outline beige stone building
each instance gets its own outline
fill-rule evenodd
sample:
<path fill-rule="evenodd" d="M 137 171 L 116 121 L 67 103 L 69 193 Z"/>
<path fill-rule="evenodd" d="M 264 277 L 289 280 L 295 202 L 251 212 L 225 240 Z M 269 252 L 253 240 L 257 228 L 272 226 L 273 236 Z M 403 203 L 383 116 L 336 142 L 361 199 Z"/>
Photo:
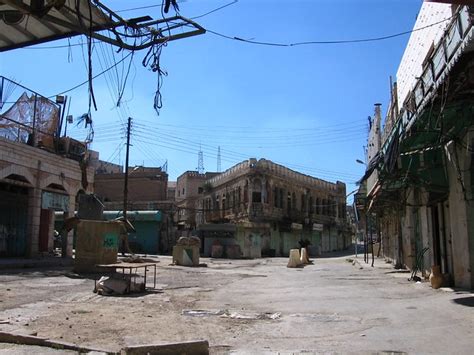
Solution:
<path fill-rule="evenodd" d="M 159 208 L 158 202 L 167 201 L 167 194 L 168 174 L 159 167 L 140 167 L 129 168 L 128 187 L 128 209 L 143 210 L 153 210 Z M 124 188 L 124 173 L 121 171 L 117 171 L 115 167 L 111 165 L 107 165 L 102 163 L 96 173 L 95 177 L 94 190 L 97 196 L 101 198 L 108 210 L 119 210 L 123 208 Z"/>
<path fill-rule="evenodd" d="M 43 253 L 50 253 L 53 248 L 53 237 L 54 211 L 61 211 L 72 214 L 76 208 L 76 202 L 79 194 L 92 192 L 94 175 L 93 168 L 84 166 L 81 162 L 71 158 L 66 154 L 59 154 L 20 142 L 0 137 L 0 257 L 33 257 Z M 68 236 L 67 251 L 68 256 L 72 256 L 72 233 Z"/>
<path fill-rule="evenodd" d="M 220 173 L 208 172 L 201 174 L 196 171 L 187 171 L 180 175 L 177 179 L 175 190 L 175 198 L 176 208 L 175 221 L 177 224 L 179 230 L 191 230 L 196 228 L 196 209 L 195 207 L 197 199 L 204 191 L 206 181 Z"/>
<path fill-rule="evenodd" d="M 346 186 L 341 182 L 332 183 L 297 172 L 265 159 L 249 159 L 238 164 L 222 173 L 204 181 L 201 186 L 201 191 L 195 199 L 195 215 L 197 228 L 202 238 L 204 255 L 209 255 L 212 251 L 212 245 L 221 244 L 225 249 L 230 248 L 234 254 L 237 245 L 242 257 L 259 257 L 263 255 L 288 255 L 290 249 L 298 247 L 300 239 L 310 241 L 313 254 L 343 249 L 349 245 L 350 236 L 346 215 Z"/>
<path fill-rule="evenodd" d="M 60 97 L 54 102 L 39 94 L 3 77 L 0 77 L 0 257 L 32 257 L 51 252 L 53 248 L 54 211 L 62 211 L 71 216 L 76 208 L 77 198 L 80 194 L 92 192 L 94 179 L 93 167 L 98 159 L 98 153 L 87 150 L 86 144 L 67 137 L 60 137 L 61 127 L 60 114 L 64 97 Z M 68 234 L 66 253 L 71 257 L 73 244 L 72 234 Z"/>

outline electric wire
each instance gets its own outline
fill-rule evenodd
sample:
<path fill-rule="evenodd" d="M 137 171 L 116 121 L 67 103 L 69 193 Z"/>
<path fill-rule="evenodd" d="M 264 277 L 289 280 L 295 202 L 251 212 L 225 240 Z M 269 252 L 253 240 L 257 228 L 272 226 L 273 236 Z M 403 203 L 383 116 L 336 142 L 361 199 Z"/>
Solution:
<path fill-rule="evenodd" d="M 235 36 L 231 36 L 220 33 L 206 28 L 206 31 L 220 37 L 231 40 L 257 45 L 280 47 L 292 47 L 308 45 L 320 45 L 343 44 L 363 43 L 372 42 L 382 41 L 402 36 L 423 30 L 440 24 L 447 21 L 451 20 L 455 17 L 453 16 L 425 26 L 418 28 L 389 35 L 369 38 L 365 38 L 344 40 L 332 40 L 310 41 L 287 43 L 269 42 L 250 40 Z"/>
<path fill-rule="evenodd" d="M 141 142 L 145 143 L 149 143 L 151 145 L 171 149 L 175 151 L 178 151 L 194 155 L 196 154 L 196 151 L 189 148 L 189 145 L 179 144 L 167 142 L 159 142 L 151 140 L 149 137 L 143 135 L 135 134 L 135 139 Z M 224 153 L 222 156 L 222 160 L 226 162 L 230 163 L 234 165 L 242 161 L 242 159 L 227 157 Z M 341 179 L 341 174 L 337 173 L 322 173 L 322 171 L 319 175 L 329 176 L 332 178 L 336 178 Z M 215 159 L 217 157 L 215 155 L 211 155 L 204 153 L 205 158 L 206 157 Z"/>
<path fill-rule="evenodd" d="M 176 143 L 183 144 L 188 147 L 190 145 L 191 145 L 197 148 L 201 146 L 207 147 L 211 150 L 217 148 L 213 145 L 200 142 L 192 141 L 178 137 L 169 135 L 164 135 L 167 142 L 171 141 Z M 247 155 L 229 150 L 225 150 L 226 152 L 226 156 L 233 159 L 237 159 L 244 160 L 248 159 Z M 148 135 L 154 131 L 152 129 L 148 128 L 146 131 L 138 129 L 137 128 L 137 132 Z M 355 178 L 359 175 L 351 174 L 350 176 Z M 344 174 L 339 172 L 335 172 L 339 174 Z M 284 165 L 289 165 L 287 164 L 281 164 Z"/>

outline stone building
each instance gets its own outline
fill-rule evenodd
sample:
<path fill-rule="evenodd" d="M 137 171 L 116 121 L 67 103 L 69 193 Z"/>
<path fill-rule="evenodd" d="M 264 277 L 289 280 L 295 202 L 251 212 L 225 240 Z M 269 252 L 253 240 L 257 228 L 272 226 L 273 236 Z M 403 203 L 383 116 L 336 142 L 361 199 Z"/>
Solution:
<path fill-rule="evenodd" d="M 147 167 L 137 166 L 139 167 L 129 168 L 128 187 L 128 210 L 153 210 L 158 209 L 158 202 L 167 201 L 167 192 L 168 174 L 159 167 Z M 121 171 L 117 171 L 113 165 L 100 163 L 95 175 L 94 192 L 102 199 L 107 210 L 120 210 L 123 208 L 124 188 L 124 173 Z"/>
<path fill-rule="evenodd" d="M 175 198 L 176 192 L 176 188 L 177 182 L 175 181 L 168 181 L 167 192 L 167 200 L 170 201 L 175 201 L 176 197 Z"/>
<path fill-rule="evenodd" d="M 439 267 L 443 275 L 445 285 L 472 288 L 474 284 L 474 210 L 472 203 L 474 192 L 473 126 L 474 102 L 472 95 L 474 84 L 474 34 L 472 6 L 424 3 L 414 28 L 420 28 L 431 25 L 425 30 L 412 33 L 399 67 L 396 81 L 390 93 L 390 103 L 383 128 L 371 130 L 371 138 L 378 133 L 381 143 L 378 152 L 371 157 L 366 172 L 360 181 L 367 186 L 365 204 L 359 208 L 367 215 L 374 216 L 379 227 L 383 256 L 398 266 L 421 270 L 426 277 L 434 266 Z"/>
<path fill-rule="evenodd" d="M 170 199 L 167 173 L 162 167 L 148 167 L 138 166 L 129 168 L 127 208 L 130 221 L 140 226 L 144 223 L 143 219 L 149 214 L 159 215 L 160 223 L 145 231 L 143 227 L 139 233 L 129 235 L 129 242 L 133 251 L 147 251 L 151 253 L 168 253 L 175 242 L 174 217 L 174 196 Z M 94 185 L 95 193 L 103 202 L 105 211 L 109 213 L 115 211 L 116 216 L 120 216 L 123 210 L 124 196 L 124 179 L 125 175 L 121 166 L 105 162 L 99 162 L 96 172 Z M 153 249 L 149 249 L 146 245 L 153 245 Z M 159 230 L 155 229 L 158 225 Z"/>
<path fill-rule="evenodd" d="M 175 190 L 175 200 L 177 212 L 175 219 L 179 230 L 191 230 L 196 228 L 196 212 L 195 207 L 197 199 L 204 191 L 207 180 L 219 174 L 214 172 L 208 172 L 201 174 L 197 171 L 187 171 L 180 175 L 177 179 Z"/>
<path fill-rule="evenodd" d="M 59 138 L 60 126 L 59 121 L 61 106 L 46 98 L 5 78 L 0 77 L 0 88 L 10 88 L 10 90 L 0 90 L 0 257 L 33 257 L 53 251 L 53 240 L 54 211 L 62 211 L 73 215 L 79 194 L 92 192 L 94 177 L 94 161 L 98 159 L 98 154 L 87 150 L 86 144 L 66 137 Z M 67 243 L 67 255 L 72 257 L 72 234 L 69 233 Z M 22 93 L 16 102 L 8 97 L 8 93 Z"/>
<path fill-rule="evenodd" d="M 263 255 L 288 255 L 290 249 L 299 247 L 299 240 L 309 240 L 313 254 L 343 249 L 350 244 L 350 234 L 346 217 L 346 185 L 340 181 L 333 183 L 299 173 L 265 159 L 250 159 L 240 163 L 220 174 L 204 181 L 201 192 L 196 199 L 195 207 L 197 228 L 202 238 L 204 254 L 212 253 L 212 245 L 219 244 L 223 246 L 224 254 L 227 247 L 234 250 L 237 245 L 243 257 L 259 257 Z"/>

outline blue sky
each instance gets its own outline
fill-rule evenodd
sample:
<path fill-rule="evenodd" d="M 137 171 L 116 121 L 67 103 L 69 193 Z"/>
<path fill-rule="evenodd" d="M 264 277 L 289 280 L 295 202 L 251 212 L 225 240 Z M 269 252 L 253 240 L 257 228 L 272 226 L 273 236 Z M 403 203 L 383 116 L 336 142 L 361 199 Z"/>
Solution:
<path fill-rule="evenodd" d="M 373 115 L 373 103 L 381 102 L 385 113 L 389 97 L 389 75 L 394 77 L 409 35 L 378 42 L 280 47 L 257 45 L 226 39 L 209 32 L 203 35 L 169 43 L 162 51 L 161 67 L 168 72 L 162 85 L 163 105 L 159 117 L 152 108 L 157 76 L 140 64 L 146 52 L 135 53 L 121 108 L 115 107 L 117 88 L 127 69 L 128 61 L 93 81 L 98 110 L 92 112 L 96 136 L 91 148 L 99 151 L 102 159 L 123 164 L 125 152 L 123 124 L 128 116 L 133 117 L 133 130 L 130 160 L 132 165 L 160 166 L 168 159 L 168 172 L 172 181 L 185 170 L 196 170 L 200 145 L 204 154 L 205 171 L 217 171 L 217 150 L 220 145 L 222 170 L 250 157 L 270 159 L 304 173 L 330 181 L 346 181 L 348 194 L 355 188 L 354 182 L 363 174 L 364 166 L 356 163 L 356 159 L 364 159 L 363 150 L 367 137 L 367 116 Z M 235 4 L 196 20 L 203 27 L 225 35 L 266 42 L 290 43 L 308 41 L 344 40 L 384 36 L 413 29 L 422 0 L 301 0 L 289 1 L 267 0 L 240 0 Z M 86 53 L 82 46 L 50 48 L 69 44 L 66 40 L 0 53 L 0 73 L 46 96 L 66 90 L 87 79 L 85 60 Z M 192 17 L 203 14 L 229 2 L 209 0 L 188 0 L 180 2 L 181 16 Z M 116 53 L 107 45 L 95 45 L 92 69 L 96 74 L 122 58 L 122 53 Z M 71 100 L 70 114 L 76 117 L 88 111 L 87 85 L 68 93 Z M 161 1 L 135 1 L 115 0 L 103 2 L 115 10 L 158 4 Z M 159 7 L 120 12 L 121 17 L 130 18 L 147 14 L 157 19 L 161 16 Z M 78 138 L 84 137 L 84 130 L 73 128 L 69 132 Z M 82 43 L 84 39 L 77 37 L 70 39 L 71 44 Z"/>

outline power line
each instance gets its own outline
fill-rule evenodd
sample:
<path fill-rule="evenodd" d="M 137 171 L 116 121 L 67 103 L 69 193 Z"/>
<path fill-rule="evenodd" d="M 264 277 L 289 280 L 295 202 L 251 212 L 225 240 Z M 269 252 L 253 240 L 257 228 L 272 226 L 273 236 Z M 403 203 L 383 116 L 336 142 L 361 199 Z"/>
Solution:
<path fill-rule="evenodd" d="M 92 77 L 91 79 L 95 79 L 100 76 L 107 72 L 126 60 L 129 57 L 133 54 L 133 51 L 132 51 L 115 64 L 112 66 L 93 76 Z M 89 79 L 71 88 L 61 92 L 54 95 L 49 96 L 48 98 L 55 98 L 55 97 L 72 91 L 80 87 L 89 83 Z"/>
<path fill-rule="evenodd" d="M 217 8 L 201 15 L 197 16 L 191 17 L 192 20 L 198 19 L 218 11 L 227 7 L 233 5 L 239 1 L 237 0 L 235 0 L 231 2 Z"/>
<path fill-rule="evenodd" d="M 150 137 L 139 134 L 135 134 L 135 137 L 139 138 L 139 141 L 153 145 L 162 147 L 190 154 L 195 154 L 195 152 L 191 150 L 189 143 L 195 144 L 191 142 L 185 143 L 175 143 L 168 141 L 150 141 Z M 328 170 L 324 170 L 312 168 L 304 167 L 299 165 L 300 168 L 306 171 L 311 171 L 321 176 L 329 176 L 332 178 L 340 179 L 345 178 L 353 179 L 351 178 L 359 177 L 355 174 L 351 174 L 339 172 L 331 172 Z M 226 156 L 227 159 L 222 159 L 232 164 L 235 164 L 245 159 L 241 158 L 233 157 L 229 156 Z M 293 164 L 277 163 L 286 166 L 291 166 Z M 210 156 L 211 158 L 215 158 L 217 156 Z M 244 158 L 248 160 L 248 157 Z"/>
<path fill-rule="evenodd" d="M 455 16 L 450 17 L 422 27 L 389 35 L 376 37 L 344 40 L 331 40 L 311 41 L 307 41 L 288 43 L 284 43 L 261 41 L 257 41 L 245 39 L 238 36 L 233 36 L 222 34 L 222 33 L 205 28 L 206 31 L 220 37 L 231 40 L 243 42 L 251 44 L 268 46 L 283 47 L 293 47 L 307 45 L 322 45 L 341 44 L 362 43 L 382 41 L 398 37 L 409 34 L 429 28 L 450 20 Z M 79 43 L 77 44 L 73 44 L 53 46 L 28 47 L 22 49 L 51 49 L 66 48 L 76 46 L 83 46 L 84 44 Z M 161 6 L 162 5 L 152 5 L 148 6 L 117 11 L 116 12 L 137 10 Z M 223 6 L 208 13 L 198 16 L 190 18 L 195 19 L 216 11 L 219 9 L 226 7 L 235 3 L 235 2 Z M 92 43 L 98 43 L 96 41 Z"/>
<path fill-rule="evenodd" d="M 341 44 L 360 43 L 381 41 L 390 39 L 413 33 L 419 31 L 432 27 L 447 21 L 453 19 L 454 15 L 450 17 L 442 20 L 429 25 L 424 26 L 419 28 L 401 32 L 389 35 L 369 38 L 354 39 L 346 40 L 334 40 L 314 41 L 310 41 L 287 43 L 267 42 L 250 40 L 244 39 L 240 37 L 227 35 L 214 31 L 210 30 L 206 27 L 206 31 L 213 34 L 227 39 L 232 40 L 243 42 L 251 44 L 268 46 L 283 47 L 291 47 L 307 45 L 318 45 L 337 44 Z"/>

